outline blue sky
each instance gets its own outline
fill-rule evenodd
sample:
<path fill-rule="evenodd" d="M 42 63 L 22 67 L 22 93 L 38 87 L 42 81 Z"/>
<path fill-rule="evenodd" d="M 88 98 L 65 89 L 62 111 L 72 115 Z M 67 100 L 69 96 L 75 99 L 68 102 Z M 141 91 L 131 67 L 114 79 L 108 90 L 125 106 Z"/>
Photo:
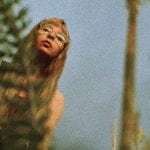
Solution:
<path fill-rule="evenodd" d="M 42 19 L 50 17 L 58 17 L 63 18 L 67 22 L 70 33 L 72 39 L 65 68 L 59 83 L 59 87 L 64 92 L 65 98 L 65 109 L 64 114 L 57 128 L 55 137 L 57 144 L 57 150 L 97 150 L 101 149 L 106 150 L 111 149 L 111 126 L 114 120 L 116 119 L 119 127 L 120 111 L 121 101 L 124 60 L 124 53 L 126 36 L 127 20 L 127 12 L 125 4 L 125 1 L 115 0 L 82 0 L 44 0 L 40 1 L 34 0 L 27 0 L 22 3 L 25 6 L 30 8 L 29 15 L 32 20 L 32 23 L 29 29 Z M 146 132 L 150 134 L 149 128 L 150 124 L 148 116 L 150 116 L 150 112 L 149 108 L 150 104 L 150 96 L 149 92 L 150 88 L 150 51 L 149 53 L 150 45 L 150 22 L 148 18 L 150 18 L 150 6 L 147 2 L 145 5 L 141 6 L 139 10 L 138 25 L 137 66 L 137 104 L 138 108 L 141 113 L 141 125 L 145 128 Z"/>

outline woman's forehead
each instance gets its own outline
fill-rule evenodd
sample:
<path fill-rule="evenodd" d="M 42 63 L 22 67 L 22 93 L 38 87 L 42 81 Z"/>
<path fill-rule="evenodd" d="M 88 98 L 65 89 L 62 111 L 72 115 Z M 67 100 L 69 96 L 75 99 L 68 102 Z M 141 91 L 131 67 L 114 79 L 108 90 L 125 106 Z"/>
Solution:
<path fill-rule="evenodd" d="M 64 21 L 57 19 L 47 19 L 43 20 L 40 24 L 46 24 L 49 25 L 47 24 L 53 25 L 58 27 L 62 27 L 64 25 Z"/>
<path fill-rule="evenodd" d="M 57 26 L 53 24 L 48 24 L 49 27 L 53 29 L 52 30 L 56 32 L 60 32 L 64 33 L 62 26 Z"/>
<path fill-rule="evenodd" d="M 66 26 L 64 22 L 65 21 L 60 20 L 56 19 L 58 20 L 54 19 L 52 20 L 51 19 L 47 20 L 44 20 L 41 22 L 39 24 L 40 27 L 45 26 L 49 27 L 48 26 L 55 28 L 60 31 L 67 35 L 68 35 Z"/>

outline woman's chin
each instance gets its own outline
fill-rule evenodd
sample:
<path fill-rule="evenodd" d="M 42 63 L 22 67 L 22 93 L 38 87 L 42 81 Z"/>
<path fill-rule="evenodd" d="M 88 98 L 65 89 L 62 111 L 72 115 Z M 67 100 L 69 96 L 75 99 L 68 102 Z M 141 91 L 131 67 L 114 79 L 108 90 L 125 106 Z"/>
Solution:
<path fill-rule="evenodd" d="M 45 47 L 42 47 L 38 49 L 40 55 L 42 55 L 46 57 L 53 58 L 57 56 L 57 53 L 56 53 L 49 49 Z"/>
<path fill-rule="evenodd" d="M 48 57 L 52 57 L 51 56 L 48 49 L 46 48 L 40 48 L 39 51 L 41 55 L 44 55 Z"/>

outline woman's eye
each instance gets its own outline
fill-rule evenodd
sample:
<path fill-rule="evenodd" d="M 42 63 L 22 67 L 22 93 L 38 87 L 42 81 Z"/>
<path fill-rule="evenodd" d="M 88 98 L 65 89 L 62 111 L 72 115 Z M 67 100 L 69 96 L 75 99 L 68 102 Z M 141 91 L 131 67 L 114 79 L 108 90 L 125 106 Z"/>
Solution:
<path fill-rule="evenodd" d="M 65 42 L 66 40 L 64 36 L 60 34 L 58 34 L 57 37 L 58 41 L 66 43 Z"/>
<path fill-rule="evenodd" d="M 49 32 L 51 31 L 47 28 L 43 28 L 43 31 L 45 32 Z"/>

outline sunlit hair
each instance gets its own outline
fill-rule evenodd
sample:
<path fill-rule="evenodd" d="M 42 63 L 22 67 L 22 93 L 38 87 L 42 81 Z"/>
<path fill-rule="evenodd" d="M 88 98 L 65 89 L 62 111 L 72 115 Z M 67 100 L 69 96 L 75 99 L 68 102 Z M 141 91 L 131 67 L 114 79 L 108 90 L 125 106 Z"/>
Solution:
<path fill-rule="evenodd" d="M 63 70 L 65 62 L 67 55 L 67 51 L 69 47 L 70 43 L 70 39 L 66 24 L 63 19 L 55 18 L 51 18 L 49 19 L 45 19 L 38 23 L 31 31 L 25 38 L 20 47 L 13 60 L 13 62 L 18 63 L 23 65 L 28 75 L 30 76 L 31 74 L 36 76 L 37 74 L 38 76 L 38 80 L 40 76 L 40 79 L 44 81 L 41 82 L 45 85 L 42 85 L 43 88 L 38 91 L 37 92 L 37 96 L 39 91 L 39 97 L 46 102 L 47 101 L 48 102 L 51 100 L 54 93 L 57 87 L 58 80 Z M 64 46 L 60 52 L 56 57 L 52 58 L 51 58 L 45 63 L 40 66 L 36 65 L 36 63 L 34 63 L 34 60 L 36 60 L 36 55 L 37 57 L 36 51 L 37 53 L 36 44 L 36 38 L 39 27 L 41 23 L 45 23 L 55 25 L 61 27 L 64 34 L 68 36 L 68 42 L 64 44 Z M 35 69 L 34 73 L 31 73 L 33 69 L 34 71 Z"/>
<path fill-rule="evenodd" d="M 25 38 L 21 44 L 19 49 L 12 61 L 12 65 L 14 65 L 15 70 L 19 70 L 19 74 L 16 72 L 6 72 L 5 78 L 3 78 L 7 85 L 6 88 L 0 88 L 0 95 L 2 98 L 0 102 L 3 104 L 3 100 L 8 99 L 9 97 L 6 107 L 4 103 L 4 110 L 0 110 L 0 112 L 5 112 L 0 114 L 0 118 L 4 114 L 9 115 L 10 110 L 10 119 L 8 123 L 10 123 L 10 121 L 14 121 L 13 123 L 16 129 L 13 133 L 14 133 L 18 136 L 20 133 L 21 137 L 21 141 L 24 141 L 24 135 L 28 135 L 30 136 L 25 136 L 25 141 L 29 139 L 30 144 L 28 145 L 30 146 L 34 145 L 40 148 L 34 148 L 40 150 L 44 149 L 47 150 L 54 130 L 51 126 L 45 126 L 48 120 L 52 110 L 49 110 L 49 107 L 53 98 L 55 92 L 57 88 L 57 83 L 60 76 L 62 72 L 66 58 L 68 49 L 70 44 L 70 39 L 66 24 L 65 24 L 64 20 L 56 18 L 51 18 L 49 19 L 45 19 L 33 27 L 31 31 Z M 36 62 L 37 54 L 38 50 L 36 48 L 36 43 L 37 33 L 39 29 L 39 25 L 42 23 L 51 24 L 61 28 L 63 33 L 68 37 L 68 42 L 64 43 L 63 47 L 60 51 L 58 55 L 52 58 L 48 58 L 50 59 L 42 62 L 44 63 L 39 65 Z M 27 99 L 25 96 L 25 103 L 28 107 L 22 110 L 24 106 L 24 101 L 21 100 L 22 103 L 18 103 L 21 99 L 17 100 L 16 99 L 16 91 L 20 91 L 20 89 L 27 93 Z M 22 131 L 20 129 L 18 130 L 19 134 L 17 132 L 17 127 L 19 128 L 17 120 L 15 125 L 14 123 L 15 121 L 14 118 L 18 120 L 21 116 L 21 122 L 19 119 L 19 124 L 23 127 L 25 127 L 21 125 L 25 122 L 31 122 L 31 125 L 27 131 L 27 134 L 25 133 L 26 129 Z M 32 139 L 29 132 L 33 131 Z M 12 98 L 17 101 L 14 102 L 10 100 Z M 17 105 L 14 110 L 14 104 Z M 16 140 L 20 142 L 19 138 L 14 140 Z M 35 138 L 35 132 L 36 131 L 37 135 Z M 11 65 L 11 71 L 13 70 Z M 29 99 L 30 103 L 27 102 Z M 8 142 L 6 139 L 6 143 Z M 10 137 L 13 138 L 13 136 Z"/>
<path fill-rule="evenodd" d="M 62 71 L 65 61 L 67 55 L 67 51 L 69 47 L 70 43 L 70 39 L 69 32 L 68 32 L 66 24 L 64 20 L 59 18 L 48 18 L 43 20 L 36 25 L 35 25 L 31 31 L 25 38 L 14 58 L 13 61 L 26 62 L 27 60 L 29 61 L 35 58 L 33 57 L 36 56 L 36 51 L 35 47 L 36 47 L 35 43 L 37 34 L 38 29 L 39 31 L 40 24 L 50 24 L 55 26 L 61 28 L 63 33 L 65 34 L 68 39 L 68 42 L 66 43 L 64 43 L 64 47 L 63 48 L 57 56 L 49 60 L 44 68 L 46 69 L 44 70 L 43 68 L 42 72 L 43 76 L 48 76 L 54 74 L 59 76 Z"/>

